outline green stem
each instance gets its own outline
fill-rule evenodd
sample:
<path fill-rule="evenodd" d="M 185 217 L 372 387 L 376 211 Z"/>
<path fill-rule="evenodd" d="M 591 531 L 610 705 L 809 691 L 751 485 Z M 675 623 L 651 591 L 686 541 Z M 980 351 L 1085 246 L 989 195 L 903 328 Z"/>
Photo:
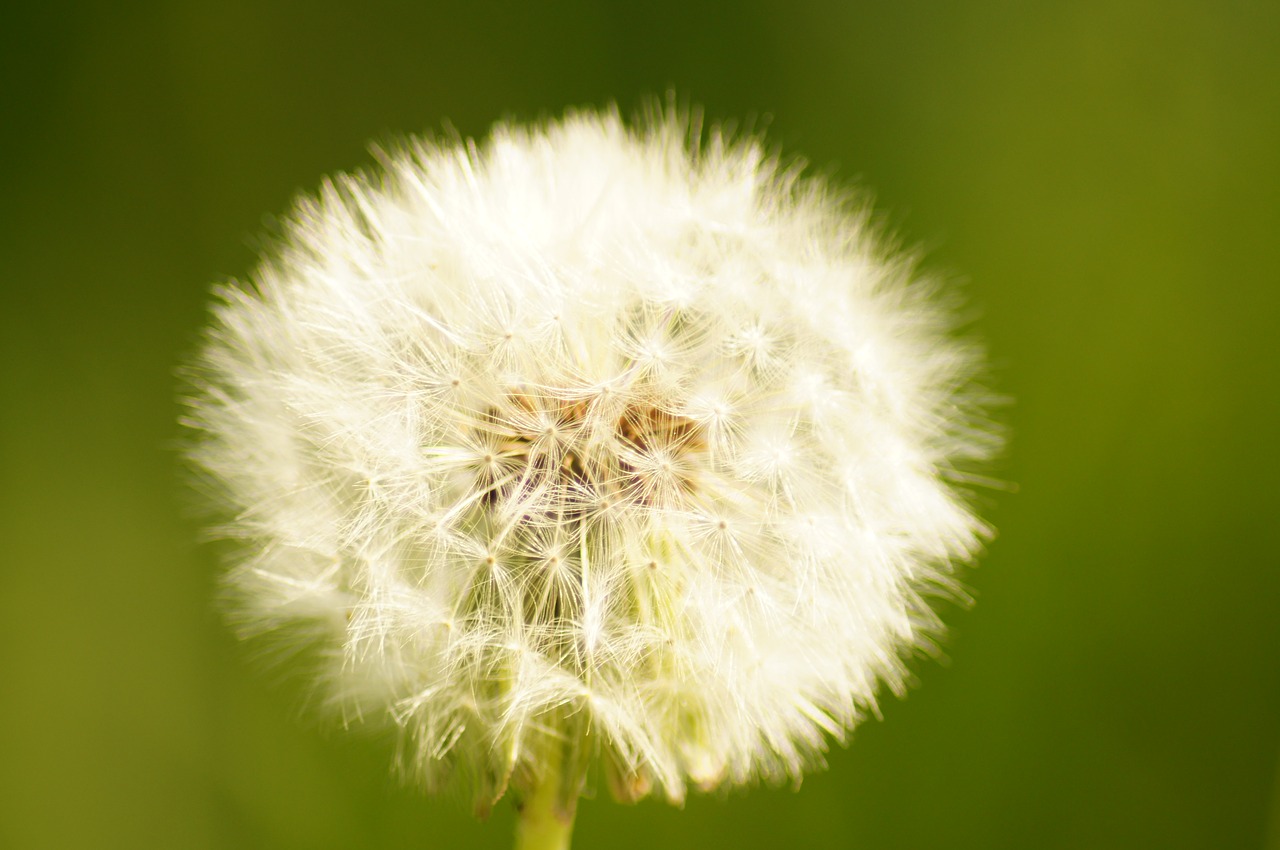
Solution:
<path fill-rule="evenodd" d="M 572 810 L 566 812 L 559 803 L 561 780 L 559 766 L 555 765 L 545 773 L 533 791 L 521 801 L 516 831 L 515 850 L 569 850 L 574 814 Z"/>

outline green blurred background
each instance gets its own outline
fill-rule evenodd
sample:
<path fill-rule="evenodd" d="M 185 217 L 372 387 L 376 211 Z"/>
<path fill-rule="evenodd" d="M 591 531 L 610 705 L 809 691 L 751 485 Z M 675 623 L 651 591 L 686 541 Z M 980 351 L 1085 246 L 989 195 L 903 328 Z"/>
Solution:
<path fill-rule="evenodd" d="M 1280 298 L 1280 3 L 1271 2 L 975 2 L 501 4 L 219 2 L 57 3 L 0 11 L 2 197 L 0 219 L 0 848 L 397 848 L 510 846 L 511 812 L 475 824 L 457 802 L 424 799 L 389 779 L 389 744 L 321 732 L 298 718 L 300 683 L 280 684 L 249 663 L 212 608 L 217 553 L 199 544 L 176 453 L 175 367 L 193 351 L 211 283 L 252 270 L 256 245 L 294 195 L 330 172 L 368 165 L 367 141 L 451 125 L 472 136 L 503 116 L 526 118 L 617 100 L 626 113 L 669 88 L 705 106 L 711 118 L 746 118 L 823 173 L 873 189 L 889 223 L 962 285 L 994 361 L 1013 441 L 996 473 L 1021 489 L 984 495 L 1001 535 L 969 580 L 979 600 L 973 610 L 951 610 L 946 663 L 917 665 L 921 683 L 906 701 L 893 700 L 799 790 L 764 789 L 690 801 L 685 810 L 585 801 L 576 846 L 622 848 L 1193 848 L 1280 847 L 1280 556 L 1276 541 Z"/>

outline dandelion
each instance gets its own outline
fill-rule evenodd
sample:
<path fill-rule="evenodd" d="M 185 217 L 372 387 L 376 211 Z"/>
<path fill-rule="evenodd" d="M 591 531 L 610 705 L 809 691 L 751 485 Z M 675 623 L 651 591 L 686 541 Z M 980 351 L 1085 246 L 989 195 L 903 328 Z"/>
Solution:
<path fill-rule="evenodd" d="M 398 768 L 430 789 L 463 787 L 482 815 L 510 790 L 522 808 L 521 847 L 565 847 L 577 798 L 598 783 L 627 802 L 655 793 L 679 804 L 690 790 L 798 778 L 875 706 L 877 690 L 903 691 L 908 656 L 928 647 L 939 626 L 927 599 L 955 592 L 953 565 L 974 556 L 988 532 L 955 485 L 994 448 L 972 380 L 980 352 L 951 336 L 948 317 L 910 260 L 887 251 L 861 208 L 768 153 L 757 138 L 731 138 L 673 110 L 628 129 L 615 113 L 581 113 L 531 128 L 501 125 L 485 143 L 410 141 L 369 173 L 335 178 L 297 205 L 278 250 L 246 285 L 224 286 L 195 376 L 187 421 L 199 434 L 190 453 L 234 516 L 220 532 L 241 542 L 227 579 L 242 632 L 308 638 L 320 652 L 325 701 L 347 721 L 387 722 L 400 731 Z"/>

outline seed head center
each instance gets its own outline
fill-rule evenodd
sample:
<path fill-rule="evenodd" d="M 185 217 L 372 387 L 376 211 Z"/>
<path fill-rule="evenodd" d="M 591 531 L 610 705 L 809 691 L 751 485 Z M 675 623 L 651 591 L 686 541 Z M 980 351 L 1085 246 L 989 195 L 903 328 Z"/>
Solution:
<path fill-rule="evenodd" d="M 511 391 L 499 407 L 490 408 L 476 429 L 478 438 L 500 445 L 505 467 L 512 473 L 504 483 L 488 481 L 492 488 L 485 501 L 489 504 L 539 491 L 594 497 L 595 503 L 606 507 L 629 503 L 651 503 L 658 495 L 649 478 L 662 477 L 664 495 L 694 492 L 697 481 L 690 471 L 692 457 L 705 451 L 706 441 L 701 426 L 692 419 L 647 404 L 633 403 L 610 415 L 602 406 L 522 391 Z M 490 451 L 483 456 L 487 469 L 493 466 L 497 455 Z"/>

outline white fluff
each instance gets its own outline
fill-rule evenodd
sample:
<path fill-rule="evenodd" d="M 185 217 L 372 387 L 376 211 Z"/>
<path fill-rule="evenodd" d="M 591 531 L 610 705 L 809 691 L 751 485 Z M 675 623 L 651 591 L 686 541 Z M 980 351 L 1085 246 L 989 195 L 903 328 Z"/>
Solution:
<path fill-rule="evenodd" d="M 765 153 L 758 140 L 701 134 L 687 116 L 657 116 L 636 132 L 612 114 L 579 114 L 539 127 L 500 126 L 483 145 L 418 141 L 382 157 L 374 174 L 338 177 L 298 205 L 278 254 L 261 266 L 251 285 L 225 287 L 197 371 L 189 423 L 201 433 L 192 457 L 214 480 L 234 517 L 222 531 L 244 542 L 229 578 L 244 631 L 315 635 L 334 662 L 323 683 L 345 718 L 389 719 L 403 729 L 402 765 L 434 788 L 459 769 L 483 810 L 511 784 L 526 787 L 550 764 L 567 765 L 562 795 L 568 806 L 597 762 L 619 797 L 641 796 L 653 785 L 678 802 L 689 787 L 796 777 L 873 706 L 878 685 L 901 691 L 907 654 L 927 645 L 938 624 L 923 597 L 951 588 L 951 564 L 974 555 L 988 531 L 948 482 L 995 447 L 970 384 L 978 352 L 948 336 L 948 321 L 906 259 L 881 251 L 862 213 Z"/>

